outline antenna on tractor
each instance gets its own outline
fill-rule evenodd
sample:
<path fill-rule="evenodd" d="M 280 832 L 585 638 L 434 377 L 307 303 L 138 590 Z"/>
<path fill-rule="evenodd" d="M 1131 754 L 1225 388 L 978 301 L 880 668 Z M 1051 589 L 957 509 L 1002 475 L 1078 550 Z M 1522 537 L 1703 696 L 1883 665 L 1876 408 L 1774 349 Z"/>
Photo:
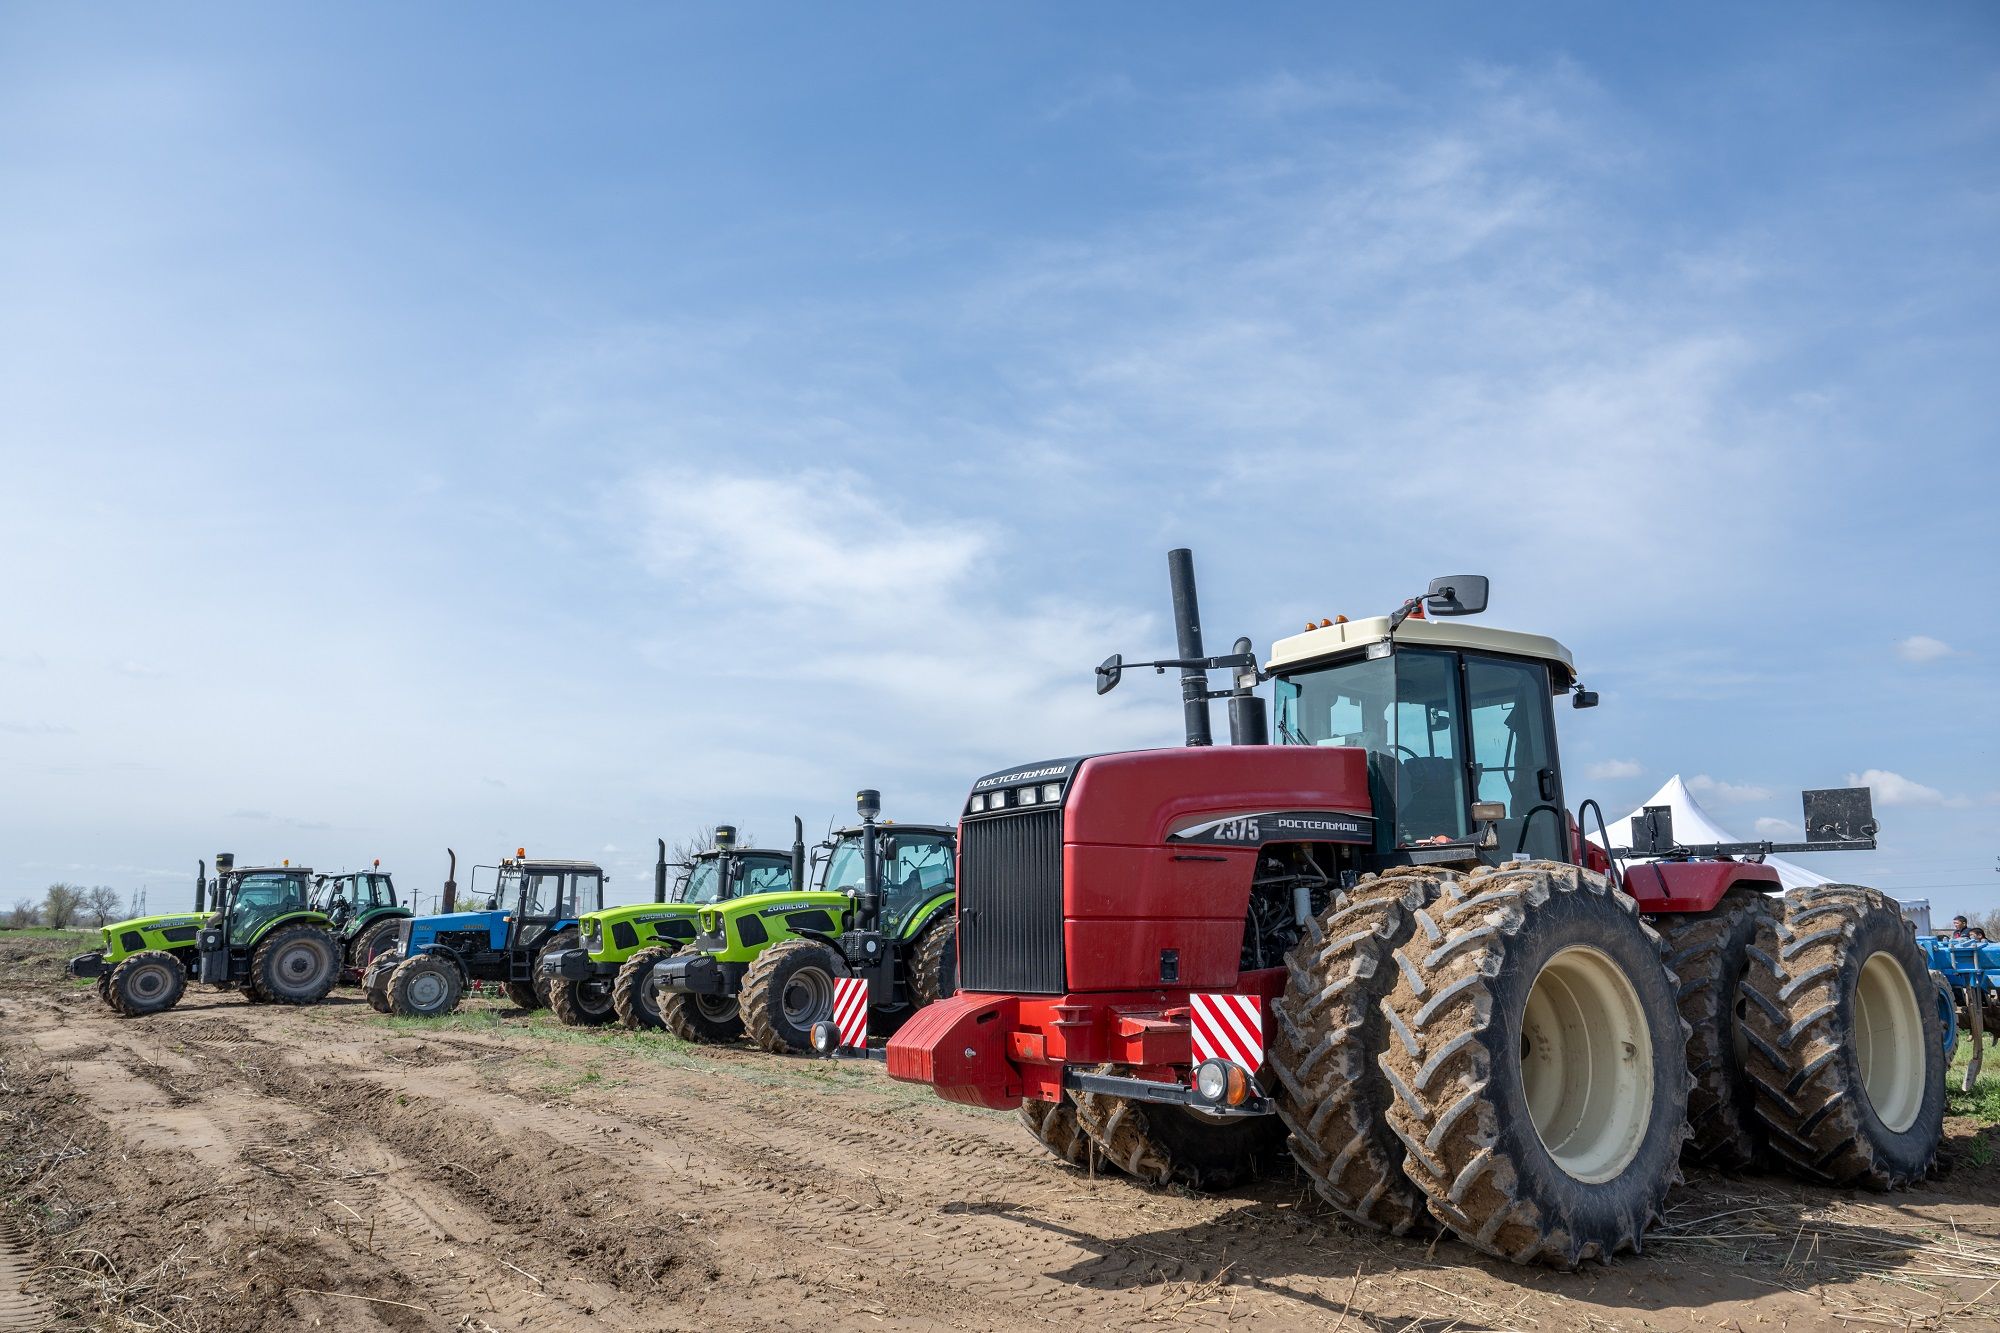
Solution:
<path fill-rule="evenodd" d="M 1189 747 L 1212 746 L 1208 701 L 1228 698 L 1232 744 L 1268 744 L 1268 723 L 1263 702 L 1254 692 L 1262 677 L 1249 637 L 1237 638 L 1231 654 L 1217 657 L 1205 657 L 1191 550 L 1177 547 L 1168 556 L 1179 658 L 1126 664 L 1120 654 L 1113 654 L 1096 668 L 1096 691 L 1101 696 L 1117 686 L 1127 665 L 1152 668 L 1161 675 L 1169 668 L 1180 668 L 1186 742 Z M 1234 687 L 1226 690 L 1209 690 L 1207 673 L 1214 669 L 1234 672 Z"/>

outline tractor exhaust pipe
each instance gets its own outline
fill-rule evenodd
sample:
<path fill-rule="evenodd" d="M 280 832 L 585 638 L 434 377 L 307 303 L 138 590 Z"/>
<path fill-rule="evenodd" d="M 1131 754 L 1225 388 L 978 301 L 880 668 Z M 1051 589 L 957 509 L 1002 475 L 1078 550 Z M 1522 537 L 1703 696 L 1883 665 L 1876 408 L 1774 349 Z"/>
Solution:
<path fill-rule="evenodd" d="M 664 903 L 666 899 L 667 881 L 666 846 L 663 838 L 658 840 L 658 854 L 654 871 L 654 903 Z"/>
<path fill-rule="evenodd" d="M 447 878 L 444 884 L 442 894 L 442 912 L 448 914 L 455 911 L 457 886 L 455 880 L 455 868 L 456 864 L 455 851 L 448 848 L 449 865 Z"/>
<path fill-rule="evenodd" d="M 1187 548 L 1175 548 L 1168 553 L 1169 573 L 1179 657 L 1185 661 L 1205 657 L 1200 624 L 1192 552 Z M 1184 710 L 1185 744 L 1190 747 L 1204 747 L 1213 745 L 1207 697 L 1207 672 L 1199 667 L 1183 667 L 1180 678 Z"/>
<path fill-rule="evenodd" d="M 804 839 L 802 818 L 794 815 L 795 835 L 791 850 L 791 870 L 792 890 L 797 893 L 806 889 L 806 871 L 807 857 Z"/>
<path fill-rule="evenodd" d="M 195 896 L 194 910 L 197 915 L 205 914 L 206 862 L 198 859 L 198 867 Z"/>
<path fill-rule="evenodd" d="M 862 854 L 864 865 L 864 876 L 861 890 L 857 896 L 857 923 L 864 932 L 879 929 L 883 896 L 881 869 L 878 857 L 877 821 L 881 806 L 879 790 L 863 789 L 857 793 L 856 804 L 862 827 Z"/>
<path fill-rule="evenodd" d="M 1269 720 L 1264 699 L 1255 694 L 1255 676 L 1253 672 L 1249 678 L 1252 683 L 1246 688 L 1243 683 L 1244 677 L 1239 676 L 1234 691 L 1227 702 L 1232 745 L 1269 745 Z M 1236 639 L 1232 651 L 1237 656 L 1254 660 L 1254 645 L 1247 636 Z"/>

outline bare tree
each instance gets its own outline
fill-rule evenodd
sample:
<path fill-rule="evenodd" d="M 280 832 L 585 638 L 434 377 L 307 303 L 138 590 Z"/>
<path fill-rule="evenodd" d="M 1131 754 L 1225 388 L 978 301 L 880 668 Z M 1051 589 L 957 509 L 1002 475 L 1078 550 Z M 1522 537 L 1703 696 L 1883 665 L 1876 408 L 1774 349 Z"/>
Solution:
<path fill-rule="evenodd" d="M 89 889 L 85 895 L 82 909 L 91 919 L 95 926 L 101 927 L 120 917 L 123 909 L 118 891 L 108 886 L 99 885 Z"/>
<path fill-rule="evenodd" d="M 49 926 L 56 929 L 67 929 L 73 926 L 84 905 L 85 891 L 80 886 L 59 882 L 49 886 L 45 894 L 43 913 Z"/>
<path fill-rule="evenodd" d="M 27 899 L 20 899 L 15 902 L 7 917 L 8 928 L 20 929 L 31 928 L 39 925 L 41 918 L 41 908 L 38 903 Z"/>

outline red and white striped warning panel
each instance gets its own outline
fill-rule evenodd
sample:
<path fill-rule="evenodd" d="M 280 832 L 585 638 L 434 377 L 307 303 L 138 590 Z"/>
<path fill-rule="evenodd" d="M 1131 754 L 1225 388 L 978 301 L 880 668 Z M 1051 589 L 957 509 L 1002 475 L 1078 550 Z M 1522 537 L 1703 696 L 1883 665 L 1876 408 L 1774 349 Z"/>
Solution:
<path fill-rule="evenodd" d="M 833 1020 L 838 1030 L 840 1045 L 844 1048 L 866 1048 L 868 1035 L 868 982 L 865 978 L 849 977 L 834 978 L 835 993 L 833 1011 Z"/>
<path fill-rule="evenodd" d="M 1228 1060 L 1254 1074 L 1263 1064 L 1264 1040 L 1260 999 L 1255 996 L 1224 994 L 1195 994 L 1191 997 L 1191 1022 L 1193 1054 L 1196 1063 L 1213 1058 Z"/>

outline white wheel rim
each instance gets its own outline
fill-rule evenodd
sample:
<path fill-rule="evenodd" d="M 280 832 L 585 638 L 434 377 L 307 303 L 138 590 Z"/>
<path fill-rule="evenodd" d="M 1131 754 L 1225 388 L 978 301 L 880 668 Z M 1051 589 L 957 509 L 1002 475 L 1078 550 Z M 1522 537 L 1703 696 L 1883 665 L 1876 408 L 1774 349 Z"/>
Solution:
<path fill-rule="evenodd" d="M 1603 1183 L 1617 1176 L 1635 1157 L 1650 1125 L 1654 1092 L 1653 1050 L 1635 987 L 1616 962 L 1597 949 L 1577 945 L 1560 951 L 1543 966 L 1530 988 L 1522 1023 L 1522 1085 L 1532 1124 L 1558 1167 L 1585 1184 Z"/>
<path fill-rule="evenodd" d="M 427 1010 L 441 1005 L 446 992 L 446 984 L 441 976 L 428 973 L 421 973 L 408 984 L 407 993 L 412 1007 Z"/>
<path fill-rule="evenodd" d="M 1878 951 L 1863 964 L 1854 995 L 1855 1051 L 1864 1090 L 1877 1116 L 1892 1133 L 1905 1131 L 1915 1122 L 1922 1104 L 1928 1066 L 1917 999 L 1904 972 L 1892 955 Z"/>

